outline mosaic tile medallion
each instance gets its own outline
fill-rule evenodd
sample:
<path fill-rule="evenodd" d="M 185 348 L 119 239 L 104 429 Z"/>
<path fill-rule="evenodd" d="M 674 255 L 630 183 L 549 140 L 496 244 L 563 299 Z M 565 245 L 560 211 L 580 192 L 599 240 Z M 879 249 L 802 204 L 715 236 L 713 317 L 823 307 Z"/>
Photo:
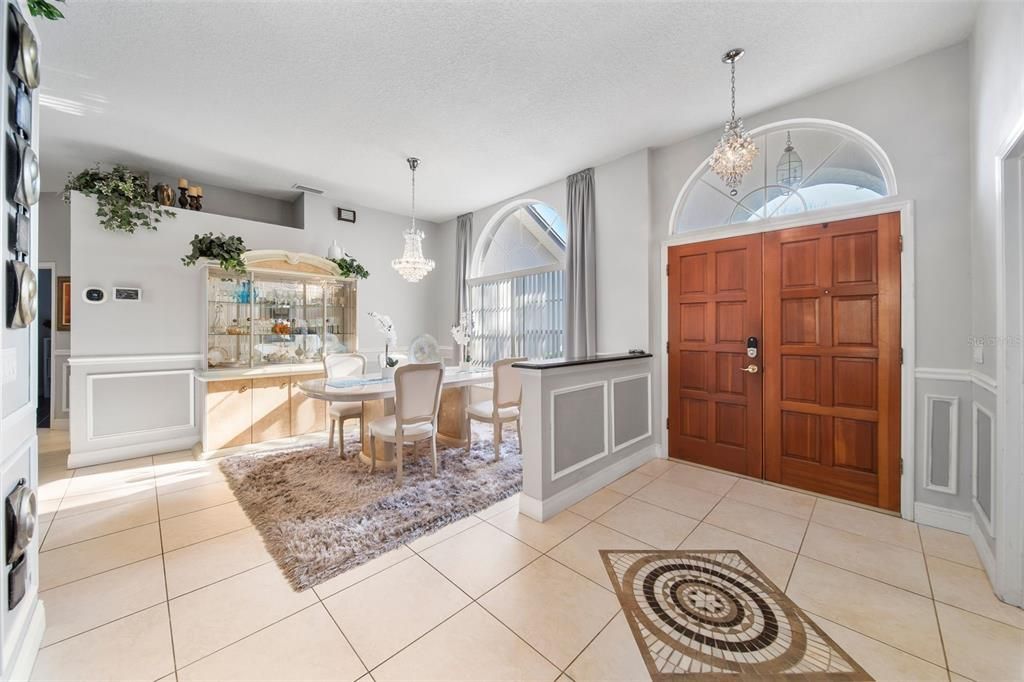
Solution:
<path fill-rule="evenodd" d="M 677 551 L 636 550 L 601 550 L 602 557 L 633 633 L 653 680 L 743 678 L 826 680 L 869 680 L 873 679 L 740 552 L 727 550 Z"/>

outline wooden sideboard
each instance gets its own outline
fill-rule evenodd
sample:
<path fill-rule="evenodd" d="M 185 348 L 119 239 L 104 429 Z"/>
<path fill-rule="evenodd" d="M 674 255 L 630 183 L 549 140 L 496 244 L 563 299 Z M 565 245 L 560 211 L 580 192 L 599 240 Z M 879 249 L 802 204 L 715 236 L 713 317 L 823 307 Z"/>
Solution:
<path fill-rule="evenodd" d="M 197 447 L 197 456 L 209 457 L 254 444 L 278 441 L 324 431 L 328 426 L 326 402 L 308 397 L 300 390 L 299 383 L 306 380 L 324 378 L 324 372 L 310 372 L 308 368 L 284 367 L 279 373 L 265 371 L 242 371 L 206 372 L 199 375 L 199 401 L 201 412 L 201 442 Z"/>

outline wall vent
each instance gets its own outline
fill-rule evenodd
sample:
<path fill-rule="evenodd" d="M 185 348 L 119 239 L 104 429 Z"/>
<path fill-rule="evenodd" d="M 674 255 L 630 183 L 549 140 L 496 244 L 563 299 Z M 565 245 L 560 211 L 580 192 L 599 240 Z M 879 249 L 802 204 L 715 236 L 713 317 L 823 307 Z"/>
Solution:
<path fill-rule="evenodd" d="M 302 184 L 297 183 L 292 185 L 292 189 L 302 192 L 317 195 L 322 195 L 325 193 L 324 190 L 307 186 Z"/>

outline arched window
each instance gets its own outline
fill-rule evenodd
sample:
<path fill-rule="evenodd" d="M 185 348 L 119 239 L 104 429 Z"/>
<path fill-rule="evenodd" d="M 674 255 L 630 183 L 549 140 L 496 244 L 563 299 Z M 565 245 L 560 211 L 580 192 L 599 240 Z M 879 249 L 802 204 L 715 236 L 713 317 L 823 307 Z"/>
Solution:
<path fill-rule="evenodd" d="M 522 356 L 537 359 L 562 356 L 564 316 L 564 275 L 567 226 L 557 211 L 542 202 L 523 200 L 511 203 L 500 211 L 487 223 L 475 248 L 471 267 L 470 292 L 470 310 L 473 335 L 470 351 L 472 362 L 486 365 L 505 357 Z"/>
<path fill-rule="evenodd" d="M 678 233 L 732 224 L 767 220 L 890 196 L 896 193 L 894 174 L 885 152 L 870 138 L 857 130 L 834 122 L 811 119 L 800 119 L 769 124 L 751 132 L 760 152 L 752 170 L 737 190 L 730 190 L 710 169 L 706 161 L 690 178 L 677 199 L 672 222 L 672 231 Z"/>

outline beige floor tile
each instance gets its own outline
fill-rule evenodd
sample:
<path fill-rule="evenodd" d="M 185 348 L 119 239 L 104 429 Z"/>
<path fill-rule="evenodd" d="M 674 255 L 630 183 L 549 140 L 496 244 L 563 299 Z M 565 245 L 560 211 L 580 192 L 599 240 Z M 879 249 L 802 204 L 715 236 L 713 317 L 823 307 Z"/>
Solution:
<path fill-rule="evenodd" d="M 668 482 L 693 488 L 715 495 L 721 496 L 726 494 L 731 489 L 738 479 L 737 477 L 724 473 L 680 463 L 678 463 L 663 474 L 660 478 Z"/>
<path fill-rule="evenodd" d="M 676 465 L 669 460 L 660 458 L 651 460 L 636 469 L 640 473 L 654 477 L 660 476 Z"/>
<path fill-rule="evenodd" d="M 505 511 L 509 509 L 518 508 L 519 500 L 519 494 L 517 493 L 475 514 L 478 517 L 485 520 L 490 518 L 495 515 Z"/>
<path fill-rule="evenodd" d="M 415 555 L 409 547 L 402 545 L 395 549 L 378 556 L 365 563 L 344 572 L 312 588 L 322 600 L 330 596 Z"/>
<path fill-rule="evenodd" d="M 196 487 L 226 481 L 217 461 L 200 462 L 193 460 L 185 460 L 159 465 L 154 467 L 158 495 L 164 495 L 185 490 Z"/>
<path fill-rule="evenodd" d="M 950 670 L 978 681 L 997 680 L 1024 680 L 1024 631 L 938 602 L 936 606 Z"/>
<path fill-rule="evenodd" d="M 569 511 L 591 520 L 595 519 L 606 512 L 619 503 L 628 497 L 608 488 L 602 488 L 579 502 L 569 507 Z"/>
<path fill-rule="evenodd" d="M 633 494 L 634 498 L 695 519 L 700 520 L 720 501 L 721 497 L 693 488 L 678 485 L 662 479 L 657 479 Z"/>
<path fill-rule="evenodd" d="M 930 598 L 931 592 L 924 557 L 922 553 L 812 522 L 809 526 L 801 550 L 801 554 L 892 585 L 915 592 Z"/>
<path fill-rule="evenodd" d="M 796 517 L 740 502 L 726 497 L 705 517 L 705 522 L 776 546 L 794 552 L 798 551 L 807 525 L 807 521 Z"/>
<path fill-rule="evenodd" d="M 1024 628 L 1024 610 L 999 601 L 996 596 L 984 570 L 972 568 L 961 564 L 934 557 L 928 557 L 927 562 L 935 600 L 1020 628 Z"/>
<path fill-rule="evenodd" d="M 38 474 L 39 486 L 37 497 L 40 501 L 54 500 L 58 500 L 63 497 L 69 487 L 73 472 L 54 468 L 40 470 Z"/>
<path fill-rule="evenodd" d="M 388 682 L 394 680 L 556 680 L 560 671 L 475 603 L 460 612 L 372 672 L 375 682 Z"/>
<path fill-rule="evenodd" d="M 168 595 L 173 598 L 256 567 L 273 560 L 267 551 L 257 530 L 252 526 L 166 553 L 164 557 Z"/>
<path fill-rule="evenodd" d="M 810 519 L 817 498 L 809 495 L 745 479 L 739 479 L 729 492 L 727 497 L 753 505 L 784 513 L 804 519 Z"/>
<path fill-rule="evenodd" d="M 327 599 L 324 604 L 366 666 L 372 669 L 472 601 L 436 570 L 419 557 L 411 557 Z"/>
<path fill-rule="evenodd" d="M 584 577 L 548 557 L 541 557 L 478 600 L 481 605 L 558 667 L 565 668 L 602 629 L 619 609 L 618 600 L 610 593 Z"/>
<path fill-rule="evenodd" d="M 40 682 L 105 681 L 154 680 L 174 670 L 170 631 L 166 605 L 160 604 L 39 650 L 31 680 Z M 53 622 L 49 602 L 47 602 L 47 620 Z"/>
<path fill-rule="evenodd" d="M 651 549 L 649 545 L 597 523 L 591 523 L 549 552 L 548 555 L 563 564 L 587 577 L 599 585 L 611 590 L 612 586 L 599 552 L 602 549 Z"/>
<path fill-rule="evenodd" d="M 449 524 L 430 534 L 422 536 L 406 544 L 413 552 L 420 552 L 469 528 L 482 522 L 482 519 L 475 515 L 471 515 Z"/>
<path fill-rule="evenodd" d="M 248 635 L 309 606 L 318 600 L 312 590 L 295 593 L 273 563 L 264 565 L 171 600 L 170 609 L 177 666 L 181 668 Z"/>
<path fill-rule="evenodd" d="M 236 501 L 160 521 L 165 552 L 167 552 L 214 537 L 250 526 L 250 521 L 241 507 Z"/>
<path fill-rule="evenodd" d="M 142 458 L 80 468 L 77 469 L 66 494 L 76 496 L 148 481 L 152 481 L 154 473 L 150 456 Z"/>
<path fill-rule="evenodd" d="M 919 527 L 923 549 L 926 554 L 980 569 L 983 568 L 971 538 L 966 535 L 921 525 Z"/>
<path fill-rule="evenodd" d="M 679 549 L 706 550 L 739 550 L 781 590 L 785 588 L 797 557 L 796 554 L 762 542 L 708 524 L 703 522 L 689 535 Z"/>
<path fill-rule="evenodd" d="M 80 495 L 66 495 L 60 501 L 59 510 L 57 514 L 57 518 L 65 518 L 131 503 L 143 503 L 155 499 L 155 488 L 153 482 L 148 480 Z"/>
<path fill-rule="evenodd" d="M 654 547 L 662 549 L 675 549 L 699 523 L 695 520 L 632 498 L 618 505 L 600 517 L 597 522 Z"/>
<path fill-rule="evenodd" d="M 160 517 L 164 519 L 220 505 L 234 500 L 235 496 L 226 482 L 217 482 L 161 495 L 158 500 Z"/>
<path fill-rule="evenodd" d="M 274 681 L 293 680 L 297 681 L 350 682 L 362 676 L 366 671 L 359 659 L 321 604 L 315 604 L 178 671 L 178 682 Z"/>
<path fill-rule="evenodd" d="M 921 545 L 916 524 L 904 520 L 898 517 L 824 499 L 818 499 L 812 517 L 814 522 L 862 535 L 917 551 L 921 551 Z"/>
<path fill-rule="evenodd" d="M 931 600 L 898 588 L 801 556 L 797 561 L 786 593 L 798 606 L 863 634 L 938 665 L 944 665 L 944 659 L 933 607 Z"/>
<path fill-rule="evenodd" d="M 975 681 L 951 671 L 950 670 L 949 678 L 951 682 L 977 682 Z"/>
<path fill-rule="evenodd" d="M 191 449 L 187 450 L 180 450 L 152 456 L 153 464 L 155 468 L 165 464 L 183 461 L 197 461 Z"/>
<path fill-rule="evenodd" d="M 518 509 L 512 509 L 490 518 L 487 522 L 522 541 L 541 552 L 546 552 L 590 522 L 587 519 L 568 510 L 562 512 L 542 523 L 519 513 Z"/>
<path fill-rule="evenodd" d="M 161 554 L 160 534 L 158 524 L 154 523 L 86 541 L 65 546 L 40 554 L 39 590 L 47 590 L 86 577 Z"/>
<path fill-rule="evenodd" d="M 488 524 L 479 524 L 424 551 L 421 556 L 475 599 L 539 556 L 538 552 L 524 543 Z"/>
<path fill-rule="evenodd" d="M 84 513 L 64 518 L 55 518 L 50 528 L 42 547 L 43 551 L 125 530 L 157 521 L 157 510 L 155 496 L 146 499 Z"/>
<path fill-rule="evenodd" d="M 162 558 L 155 557 L 73 582 L 39 593 L 45 605 L 47 614 L 47 626 L 43 639 L 44 646 L 78 634 L 165 601 L 166 597 Z"/>
<path fill-rule="evenodd" d="M 822 617 L 811 614 L 812 618 L 828 635 L 878 682 L 904 682 L 912 680 L 918 682 L 948 680 L 945 668 L 928 662 L 882 643 Z"/>
<path fill-rule="evenodd" d="M 632 494 L 652 481 L 655 477 L 634 471 L 621 477 L 607 486 L 607 488 L 613 491 L 627 496 Z"/>
<path fill-rule="evenodd" d="M 576 682 L 631 682 L 650 679 L 647 669 L 624 614 L 620 611 L 608 625 L 569 667 L 566 672 Z"/>

